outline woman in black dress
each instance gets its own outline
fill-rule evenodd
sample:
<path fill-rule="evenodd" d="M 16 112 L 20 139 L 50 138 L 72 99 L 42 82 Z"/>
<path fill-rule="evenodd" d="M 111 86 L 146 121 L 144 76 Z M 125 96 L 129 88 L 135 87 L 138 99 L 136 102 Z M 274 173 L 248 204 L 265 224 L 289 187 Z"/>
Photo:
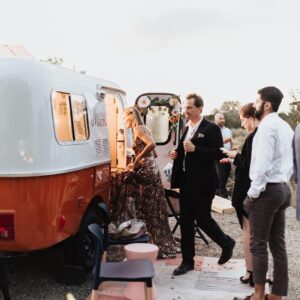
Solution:
<path fill-rule="evenodd" d="M 252 142 L 258 126 L 258 121 L 255 117 L 255 110 L 252 102 L 241 107 L 240 112 L 241 126 L 246 129 L 248 135 L 243 145 L 241 153 L 234 151 L 225 152 L 230 159 L 233 159 L 233 163 L 236 167 L 235 176 L 235 183 L 232 198 L 232 204 L 235 208 L 240 225 L 243 230 L 243 242 L 246 270 L 246 274 L 239 279 L 244 283 L 249 283 L 253 287 L 252 272 L 252 255 L 250 251 L 250 229 L 248 217 L 243 208 L 243 203 L 249 189 L 251 181 L 249 175 L 250 164 L 251 160 Z"/>

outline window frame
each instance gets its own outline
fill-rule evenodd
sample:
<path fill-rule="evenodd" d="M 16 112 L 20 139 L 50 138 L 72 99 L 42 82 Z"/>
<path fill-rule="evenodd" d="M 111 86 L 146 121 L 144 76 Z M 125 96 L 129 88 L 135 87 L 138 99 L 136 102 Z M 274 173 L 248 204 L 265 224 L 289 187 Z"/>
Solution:
<path fill-rule="evenodd" d="M 85 97 L 82 95 L 78 93 L 70 93 L 70 97 L 69 101 L 71 105 L 70 107 L 71 109 L 71 113 L 72 125 L 74 141 L 79 142 L 84 142 L 89 141 L 90 137 L 90 130 L 89 125 L 88 110 L 87 101 Z M 77 96 L 81 97 L 85 102 L 86 112 L 86 121 L 84 115 L 83 116 L 84 123 L 84 127 L 86 134 L 88 137 L 87 139 L 81 140 L 76 140 L 76 134 L 78 134 L 75 129 L 74 123 L 73 104 L 72 96 L 74 97 L 73 99 Z"/>
<path fill-rule="evenodd" d="M 171 96 L 178 99 L 181 105 L 182 104 L 180 98 L 178 95 L 171 93 L 160 92 L 154 93 L 156 92 L 152 92 L 150 93 L 144 93 L 138 96 L 135 101 L 135 105 L 137 105 L 138 101 L 141 97 L 151 95 L 149 96 L 156 95 Z M 167 145 L 170 141 L 172 137 L 172 131 L 169 130 L 169 132 L 167 140 L 164 142 L 155 142 L 157 146 L 162 146 Z M 146 121 L 146 116 L 143 116 L 143 120 L 146 127 L 147 126 Z M 178 126 L 177 130 L 179 133 L 180 129 L 180 122 L 179 120 L 177 127 Z M 180 115 L 182 116 L 182 112 Z M 170 124 L 167 125 L 170 126 Z M 176 135 L 177 137 L 177 134 Z"/>
<path fill-rule="evenodd" d="M 66 91 L 63 89 L 58 88 L 54 88 L 51 92 L 50 97 L 51 110 L 52 114 L 53 128 L 54 133 L 57 143 L 64 146 L 73 145 L 77 145 L 89 143 L 91 135 L 89 120 L 88 105 L 87 100 L 84 94 L 73 91 Z M 53 101 L 54 99 L 53 97 L 54 93 L 59 93 L 68 94 L 70 110 L 70 118 L 72 133 L 73 140 L 69 141 L 62 141 L 58 139 L 55 120 L 55 113 L 53 105 Z M 74 120 L 73 116 L 72 99 L 72 95 L 75 96 L 81 96 L 84 100 L 86 103 L 86 114 L 87 128 L 88 138 L 85 140 L 75 140 L 75 135 Z"/>

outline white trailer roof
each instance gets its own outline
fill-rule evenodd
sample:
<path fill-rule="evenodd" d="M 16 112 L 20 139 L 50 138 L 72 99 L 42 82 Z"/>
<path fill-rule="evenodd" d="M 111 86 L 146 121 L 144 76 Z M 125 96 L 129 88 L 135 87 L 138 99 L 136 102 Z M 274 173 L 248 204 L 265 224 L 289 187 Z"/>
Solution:
<path fill-rule="evenodd" d="M 0 59 L 0 139 L 1 143 L 0 150 L 0 177 L 12 176 L 35 176 L 63 173 L 88 167 L 110 160 L 109 149 L 105 151 L 99 151 L 99 139 L 105 142 L 107 146 L 107 128 L 98 128 L 96 122 L 92 122 L 93 116 L 100 112 L 105 112 L 105 103 L 97 99 L 97 94 L 108 91 L 122 99 L 125 95 L 120 86 L 110 81 L 90 77 L 70 70 L 33 60 L 16 58 Z M 52 112 L 51 94 L 55 91 L 83 95 L 87 102 L 90 132 L 90 139 L 83 143 L 63 145 L 56 140 Z"/>

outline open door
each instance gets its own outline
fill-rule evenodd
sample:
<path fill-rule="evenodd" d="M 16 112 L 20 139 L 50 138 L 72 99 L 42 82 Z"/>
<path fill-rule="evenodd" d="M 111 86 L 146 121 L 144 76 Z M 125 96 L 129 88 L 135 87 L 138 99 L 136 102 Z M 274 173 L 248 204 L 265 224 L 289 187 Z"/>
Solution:
<path fill-rule="evenodd" d="M 104 99 L 106 107 L 108 126 L 109 141 L 110 147 L 111 160 L 111 164 L 112 170 L 117 169 L 122 169 L 126 168 L 126 137 L 124 124 L 123 119 L 123 107 L 122 100 L 112 94 L 106 93 Z"/>
<path fill-rule="evenodd" d="M 182 122 L 181 113 L 181 102 L 179 96 L 171 93 L 144 93 L 137 98 L 135 104 L 141 113 L 145 124 L 150 131 L 157 146 L 156 149 L 158 155 L 157 162 L 161 172 L 164 187 L 169 187 L 170 185 L 163 171 L 164 167 L 169 163 L 173 163 L 169 156 L 170 150 L 176 148 L 179 141 L 179 135 Z"/>

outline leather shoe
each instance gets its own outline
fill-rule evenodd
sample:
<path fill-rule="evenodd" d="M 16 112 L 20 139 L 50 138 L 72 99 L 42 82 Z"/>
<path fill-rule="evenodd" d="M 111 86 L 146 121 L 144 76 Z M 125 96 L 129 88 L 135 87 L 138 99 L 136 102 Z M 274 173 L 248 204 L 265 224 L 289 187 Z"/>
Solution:
<path fill-rule="evenodd" d="M 242 297 L 234 297 L 233 300 L 250 300 L 253 294 L 252 295 L 241 298 Z"/>
<path fill-rule="evenodd" d="M 173 272 L 173 275 L 182 275 L 188 272 L 189 271 L 194 270 L 194 265 L 189 263 L 187 263 L 183 261 L 182 262 Z"/>
<path fill-rule="evenodd" d="M 236 244 L 234 240 L 232 240 L 232 243 L 230 245 L 223 248 L 222 247 L 222 252 L 220 257 L 218 263 L 219 264 L 221 265 L 226 263 L 232 256 L 234 247 L 235 247 L 235 243 Z"/>

